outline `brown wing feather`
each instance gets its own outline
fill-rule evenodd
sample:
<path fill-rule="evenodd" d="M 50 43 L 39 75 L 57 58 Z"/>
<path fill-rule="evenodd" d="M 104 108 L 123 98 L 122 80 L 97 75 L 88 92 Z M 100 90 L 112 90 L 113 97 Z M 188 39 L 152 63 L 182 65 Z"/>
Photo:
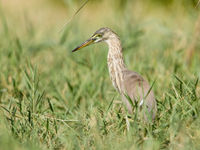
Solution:
<path fill-rule="evenodd" d="M 123 84 L 124 86 L 124 90 L 127 95 L 133 100 L 131 101 L 139 101 L 139 104 L 146 104 L 149 112 L 152 111 L 153 113 L 153 118 L 155 117 L 156 109 L 157 111 L 156 104 L 156 103 L 153 91 L 151 90 L 149 94 L 148 92 L 150 89 L 150 87 L 147 81 L 143 79 L 144 78 L 137 73 L 132 71 L 126 70 L 123 71 L 124 79 L 125 79 Z M 132 110 L 129 103 L 125 97 L 123 95 L 123 100 L 124 100 L 127 106 L 129 111 L 131 112 Z"/>

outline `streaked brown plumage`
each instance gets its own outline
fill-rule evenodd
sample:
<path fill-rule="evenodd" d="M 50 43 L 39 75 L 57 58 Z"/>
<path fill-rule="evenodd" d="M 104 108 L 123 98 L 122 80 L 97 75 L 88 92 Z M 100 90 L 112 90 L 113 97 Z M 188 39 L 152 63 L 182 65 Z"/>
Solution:
<path fill-rule="evenodd" d="M 78 47 L 73 50 L 73 52 L 78 50 L 84 47 L 94 43 L 103 42 L 103 41 L 107 43 L 109 48 L 107 60 L 110 77 L 115 88 L 121 95 L 123 101 L 127 107 L 129 113 L 132 113 L 132 106 L 128 100 L 127 97 L 128 95 L 134 103 L 134 101 L 138 101 L 139 106 L 145 105 L 152 118 L 154 118 L 157 110 L 156 103 L 153 92 L 154 91 L 151 91 L 149 93 L 150 87 L 147 81 L 143 79 L 144 78 L 137 73 L 132 71 L 128 70 L 125 65 L 123 57 L 122 50 L 121 42 L 117 34 L 110 29 L 108 28 L 101 28 L 94 33 L 92 37 Z"/>

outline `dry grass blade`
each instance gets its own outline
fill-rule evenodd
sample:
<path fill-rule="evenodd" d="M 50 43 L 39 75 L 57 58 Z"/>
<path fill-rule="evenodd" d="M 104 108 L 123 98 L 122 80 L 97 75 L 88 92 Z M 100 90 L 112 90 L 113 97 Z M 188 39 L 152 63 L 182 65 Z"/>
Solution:
<path fill-rule="evenodd" d="M 196 21 L 194 29 L 193 37 L 191 43 L 190 45 L 189 43 L 189 46 L 186 52 L 186 59 L 188 64 L 191 65 L 195 52 L 195 50 L 197 46 L 199 40 L 200 30 L 200 13 Z M 198 2 L 199 4 L 200 2 L 200 1 Z"/>
<path fill-rule="evenodd" d="M 196 8 L 198 8 L 200 3 L 200 0 L 197 2 Z"/>
<path fill-rule="evenodd" d="M 70 23 L 68 22 L 72 22 L 71 21 L 80 11 L 89 1 L 90 0 L 86 0 L 81 6 L 73 15 L 62 27 L 59 31 L 59 32 L 63 31 L 66 25 Z"/>

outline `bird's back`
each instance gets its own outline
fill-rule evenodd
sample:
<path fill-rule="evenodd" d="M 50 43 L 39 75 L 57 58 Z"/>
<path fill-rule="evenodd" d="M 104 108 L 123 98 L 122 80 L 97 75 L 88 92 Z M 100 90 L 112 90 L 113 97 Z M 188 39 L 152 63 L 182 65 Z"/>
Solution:
<path fill-rule="evenodd" d="M 152 112 L 152 116 L 154 119 L 157 110 L 156 105 L 156 103 L 153 91 L 151 90 L 150 92 L 150 86 L 147 81 L 143 79 L 144 78 L 137 73 L 126 69 L 124 71 L 123 69 L 124 84 L 123 82 L 124 88 L 123 86 L 124 93 L 128 95 L 134 103 L 136 100 L 141 108 L 144 105 L 146 105 L 149 112 Z M 128 109 L 130 113 L 132 112 L 132 108 L 128 100 L 127 101 L 127 97 L 123 95 L 123 97 L 122 95 L 123 100 L 127 106 Z"/>

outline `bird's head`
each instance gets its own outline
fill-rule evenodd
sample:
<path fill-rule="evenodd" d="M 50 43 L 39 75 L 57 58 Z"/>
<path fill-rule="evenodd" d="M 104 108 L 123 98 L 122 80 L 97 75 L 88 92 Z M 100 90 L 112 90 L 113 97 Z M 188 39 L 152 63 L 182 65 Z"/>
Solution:
<path fill-rule="evenodd" d="M 108 28 L 101 28 L 95 32 L 91 37 L 79 46 L 72 50 L 72 52 L 74 52 L 81 49 L 82 48 L 88 46 L 92 44 L 101 42 L 106 41 L 110 38 L 111 38 L 114 32 L 110 29 Z"/>

